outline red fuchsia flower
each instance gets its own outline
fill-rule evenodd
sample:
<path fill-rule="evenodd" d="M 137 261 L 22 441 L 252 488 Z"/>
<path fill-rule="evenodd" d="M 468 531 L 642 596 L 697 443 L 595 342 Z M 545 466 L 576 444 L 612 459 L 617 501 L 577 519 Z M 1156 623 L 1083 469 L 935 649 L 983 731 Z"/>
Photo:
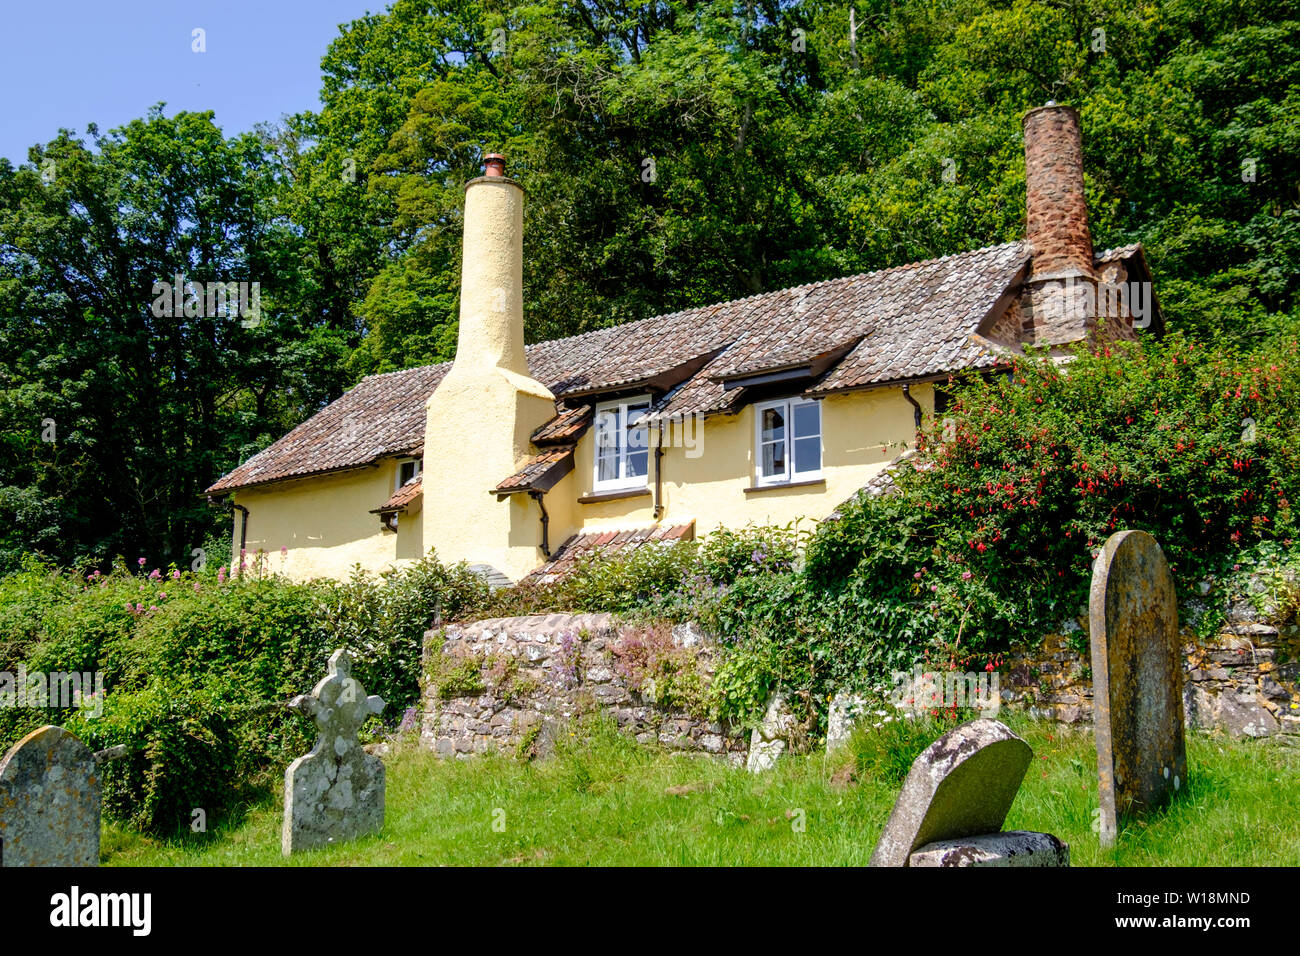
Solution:
<path fill-rule="evenodd" d="M 994 669 L 994 665 L 992 661 L 990 661 L 986 664 L 985 671 L 988 672 L 992 672 Z"/>
<path fill-rule="evenodd" d="M 977 545 L 976 549 L 979 553 L 983 553 L 987 550 L 987 546 L 982 542 Z"/>

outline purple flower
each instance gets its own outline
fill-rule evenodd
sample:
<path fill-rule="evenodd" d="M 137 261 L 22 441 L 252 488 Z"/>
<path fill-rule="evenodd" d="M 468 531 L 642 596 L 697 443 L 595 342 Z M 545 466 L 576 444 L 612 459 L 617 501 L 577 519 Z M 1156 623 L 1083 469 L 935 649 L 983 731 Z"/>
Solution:
<path fill-rule="evenodd" d="M 405 731 L 413 729 L 416 725 L 417 707 L 411 706 L 406 709 L 398 727 L 399 731 Z"/>

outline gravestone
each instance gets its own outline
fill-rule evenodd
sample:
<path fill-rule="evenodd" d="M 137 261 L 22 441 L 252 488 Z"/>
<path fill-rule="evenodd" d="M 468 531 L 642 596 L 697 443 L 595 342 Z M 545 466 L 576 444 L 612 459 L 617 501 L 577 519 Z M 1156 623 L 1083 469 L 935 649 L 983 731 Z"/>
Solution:
<path fill-rule="evenodd" d="M 1011 831 L 1000 833 L 986 834 L 958 839 L 936 841 L 923 846 L 910 854 L 908 867 L 968 867 L 973 866 L 1003 868 L 1017 867 L 1052 868 L 1069 866 L 1069 846 L 1051 834 L 1027 831 Z"/>
<path fill-rule="evenodd" d="M 57 726 L 44 726 L 27 735 L 10 749 L 0 761 L 0 864 L 6 867 L 41 866 L 99 866 L 101 803 L 101 782 L 95 754 L 76 736 Z"/>
<path fill-rule="evenodd" d="M 778 759 L 786 750 L 795 725 L 795 718 L 786 705 L 783 697 L 778 693 L 770 696 L 763 721 L 752 732 L 746 767 L 750 773 L 762 773 L 774 768 Z"/>
<path fill-rule="evenodd" d="M 385 703 L 378 696 L 367 696 L 361 684 L 351 676 L 351 658 L 343 648 L 331 655 L 327 676 L 318 683 L 311 694 L 293 698 L 288 707 L 313 719 L 320 733 L 312 752 L 293 761 L 286 770 L 282 852 L 286 855 L 378 832 L 383 826 L 385 803 L 385 774 L 382 760 L 365 752 L 356 735 L 369 715 L 381 713 Z"/>
<path fill-rule="evenodd" d="M 1119 816 L 1162 805 L 1186 780 L 1183 699 L 1183 669 L 1176 597 L 1167 562 L 1156 540 L 1144 531 L 1123 531 L 1109 537 L 1094 566 L 1089 605 L 1095 732 L 1098 761 L 1100 808 L 1100 841 L 1103 846 L 1114 845 Z"/>
<path fill-rule="evenodd" d="M 937 739 L 915 759 L 869 863 L 878 867 L 906 867 L 914 851 L 936 841 L 999 833 L 1032 757 L 1031 747 L 1000 722 L 982 717 L 951 730 Z"/>

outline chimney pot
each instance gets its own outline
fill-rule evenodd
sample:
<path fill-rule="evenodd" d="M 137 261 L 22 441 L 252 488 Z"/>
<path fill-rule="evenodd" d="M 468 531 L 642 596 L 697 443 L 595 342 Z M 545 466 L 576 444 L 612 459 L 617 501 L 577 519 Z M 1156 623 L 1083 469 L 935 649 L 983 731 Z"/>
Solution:
<path fill-rule="evenodd" d="M 505 158 L 502 154 L 485 154 L 484 159 L 485 170 L 484 175 L 488 177 L 505 177 Z"/>

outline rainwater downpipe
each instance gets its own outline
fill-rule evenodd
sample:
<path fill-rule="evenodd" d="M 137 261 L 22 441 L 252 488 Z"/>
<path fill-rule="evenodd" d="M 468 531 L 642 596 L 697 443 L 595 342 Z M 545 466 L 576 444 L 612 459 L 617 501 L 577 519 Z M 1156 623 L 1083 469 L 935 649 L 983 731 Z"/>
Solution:
<path fill-rule="evenodd" d="M 249 509 L 232 501 L 232 508 L 241 512 L 242 517 L 241 520 L 240 541 L 239 554 L 240 561 L 239 566 L 242 573 L 243 568 L 243 560 L 246 548 L 247 528 L 249 517 Z"/>
<path fill-rule="evenodd" d="M 664 512 L 664 507 L 662 503 L 662 466 L 661 462 L 663 455 L 663 423 L 661 419 L 658 423 L 658 439 L 655 450 L 655 477 L 654 500 L 653 519 L 657 521 L 661 518 Z"/>
<path fill-rule="evenodd" d="M 548 558 L 552 555 L 549 546 L 549 516 L 544 504 L 544 492 L 533 491 L 529 493 L 532 498 L 537 501 L 541 512 L 541 528 L 542 534 L 540 546 L 544 556 Z"/>
<path fill-rule="evenodd" d="M 916 436 L 918 441 L 922 429 L 923 411 L 921 406 L 912 396 L 910 392 L 910 385 L 904 384 L 902 387 L 902 393 L 904 397 L 914 408 L 914 420 Z"/>

